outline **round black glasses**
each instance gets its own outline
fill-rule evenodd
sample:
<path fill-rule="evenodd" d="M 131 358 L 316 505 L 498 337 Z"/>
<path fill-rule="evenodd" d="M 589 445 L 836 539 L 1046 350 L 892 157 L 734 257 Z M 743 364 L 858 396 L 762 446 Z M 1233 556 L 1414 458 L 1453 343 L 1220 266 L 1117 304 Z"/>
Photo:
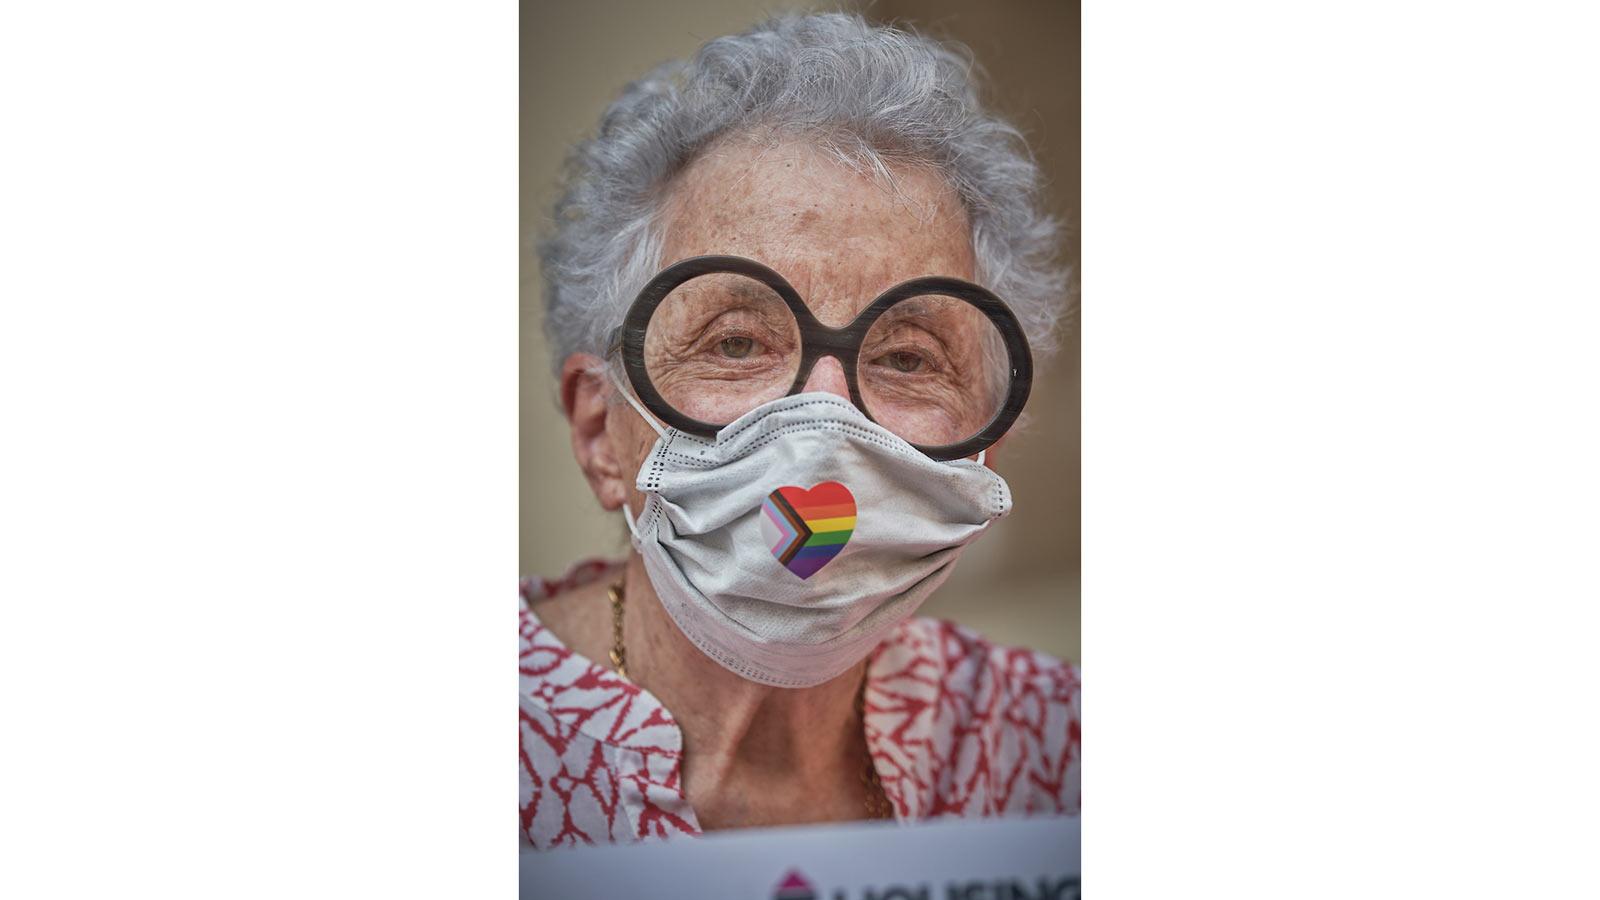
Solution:
<path fill-rule="evenodd" d="M 801 392 L 819 358 L 830 355 L 840 363 L 851 400 L 869 419 L 901 437 L 932 459 L 948 460 L 971 456 L 994 444 L 1018 418 L 1031 389 L 1032 361 L 1026 337 L 1010 308 L 990 291 L 964 280 L 940 276 L 918 277 L 884 291 L 843 328 L 830 328 L 819 321 L 788 282 L 773 270 L 753 260 L 731 256 L 704 256 L 681 260 L 660 271 L 638 294 L 620 327 L 611 333 L 607 355 L 620 351 L 631 386 L 648 409 L 670 427 L 704 438 L 764 403 Z"/>

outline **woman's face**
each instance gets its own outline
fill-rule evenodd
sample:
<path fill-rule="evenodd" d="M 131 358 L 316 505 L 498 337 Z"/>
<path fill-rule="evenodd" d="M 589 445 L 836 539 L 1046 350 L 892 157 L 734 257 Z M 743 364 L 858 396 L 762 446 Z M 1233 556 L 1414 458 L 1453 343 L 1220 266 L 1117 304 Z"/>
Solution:
<path fill-rule="evenodd" d="M 972 280 L 974 267 L 969 222 L 957 195 L 935 171 L 908 167 L 892 168 L 893 186 L 853 171 L 802 143 L 757 144 L 747 141 L 723 143 L 698 159 L 675 181 L 664 210 L 662 264 L 710 254 L 745 256 L 770 266 L 791 283 L 820 321 L 834 328 L 848 323 L 881 292 L 907 279 L 932 274 Z M 637 515 L 644 500 L 632 487 L 632 479 L 657 437 L 654 431 L 625 404 L 606 423 L 626 479 L 629 505 Z M 917 397 L 902 389 L 899 407 L 916 417 L 919 402 L 928 409 L 955 407 L 940 392 L 938 378 L 906 376 L 901 384 L 919 384 Z M 844 373 L 836 359 L 824 356 L 812 370 L 803 390 L 832 392 L 849 399 Z M 665 357 L 652 378 L 667 394 L 676 372 L 689 379 L 693 367 Z M 917 362 L 913 353 L 880 356 L 889 385 Z M 752 351 L 748 339 L 718 347 L 719 352 L 747 357 Z M 712 404 L 716 398 L 703 390 L 684 392 Z M 878 415 L 883 424 L 898 432 L 897 423 Z"/>

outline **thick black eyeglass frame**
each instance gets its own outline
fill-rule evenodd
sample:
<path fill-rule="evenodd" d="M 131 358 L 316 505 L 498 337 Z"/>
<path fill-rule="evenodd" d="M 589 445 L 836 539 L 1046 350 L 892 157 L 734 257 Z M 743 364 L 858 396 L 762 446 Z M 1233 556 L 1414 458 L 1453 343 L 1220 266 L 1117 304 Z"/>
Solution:
<path fill-rule="evenodd" d="M 769 287 L 782 298 L 797 321 L 803 350 L 796 377 L 786 397 L 800 393 L 816 362 L 823 356 L 833 356 L 842 366 L 852 402 L 870 420 L 876 422 L 860 394 L 857 378 L 860 349 L 868 330 L 881 315 L 901 301 L 917 296 L 940 295 L 963 300 L 982 311 L 1000 332 L 1008 354 L 1011 382 L 1008 397 L 994 417 L 975 436 L 951 445 L 912 445 L 930 458 L 943 461 L 969 457 L 993 445 L 1015 423 L 1031 391 L 1032 359 L 1029 346 L 1018 320 L 1005 303 L 985 288 L 963 280 L 944 276 L 926 276 L 905 281 L 881 293 L 849 324 L 835 330 L 818 321 L 793 287 L 780 274 L 760 263 L 743 257 L 714 255 L 687 258 L 665 268 L 640 290 L 621 325 L 609 334 L 607 356 L 621 350 L 631 386 L 648 409 L 669 426 L 700 437 L 711 438 L 724 426 L 701 421 L 679 412 L 657 392 L 647 373 L 644 357 L 645 332 L 657 308 L 673 290 L 691 279 L 710 274 L 728 273 L 749 277 Z"/>

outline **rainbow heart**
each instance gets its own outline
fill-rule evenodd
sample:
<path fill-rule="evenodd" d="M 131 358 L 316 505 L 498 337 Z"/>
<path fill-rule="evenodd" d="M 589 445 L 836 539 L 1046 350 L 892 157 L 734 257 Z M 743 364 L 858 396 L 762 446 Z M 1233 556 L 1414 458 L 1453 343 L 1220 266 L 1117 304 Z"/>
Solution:
<path fill-rule="evenodd" d="M 770 493 L 762 505 L 761 529 L 763 538 L 778 561 L 799 578 L 807 579 L 838 555 L 850 538 L 856 524 L 856 503 L 849 489 L 837 482 L 822 482 L 808 490 L 793 486 L 780 487 Z"/>

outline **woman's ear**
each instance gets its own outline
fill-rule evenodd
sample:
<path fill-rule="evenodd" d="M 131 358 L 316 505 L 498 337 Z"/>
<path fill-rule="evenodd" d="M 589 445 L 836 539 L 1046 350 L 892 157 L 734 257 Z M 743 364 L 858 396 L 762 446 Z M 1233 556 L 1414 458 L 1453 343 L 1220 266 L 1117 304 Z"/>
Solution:
<path fill-rule="evenodd" d="M 628 484 L 618 450 L 606 425 L 612 406 L 610 399 L 615 388 L 605 373 L 605 362 L 590 354 L 579 353 L 568 356 L 563 365 L 560 378 L 560 397 L 563 411 L 569 423 L 571 443 L 575 457 L 595 496 L 606 511 L 618 510 L 626 498 Z"/>

